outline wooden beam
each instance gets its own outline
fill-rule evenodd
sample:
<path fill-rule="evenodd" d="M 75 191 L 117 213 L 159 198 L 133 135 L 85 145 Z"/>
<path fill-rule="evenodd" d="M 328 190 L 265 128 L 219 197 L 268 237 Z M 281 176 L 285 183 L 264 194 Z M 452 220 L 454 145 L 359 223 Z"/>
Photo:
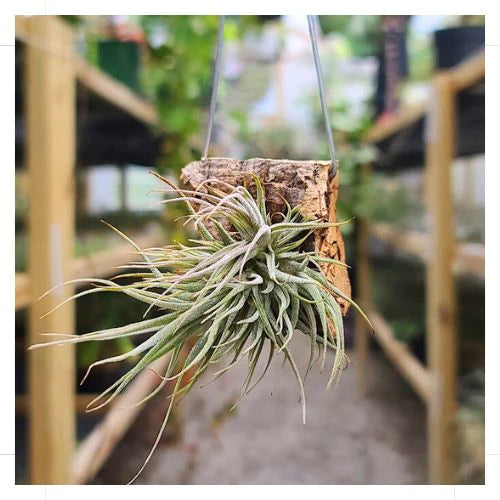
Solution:
<path fill-rule="evenodd" d="M 152 125 L 159 125 L 159 120 L 156 109 L 153 104 L 141 97 L 124 84 L 116 80 L 102 71 L 81 58 L 75 59 L 76 75 L 79 82 L 99 96 L 143 122 Z"/>
<path fill-rule="evenodd" d="M 485 54 L 484 49 L 475 54 L 453 68 L 447 70 L 447 74 L 454 91 L 457 92 L 473 85 L 481 80 L 485 75 Z"/>
<path fill-rule="evenodd" d="M 370 234 L 385 243 L 397 249 L 426 261 L 429 259 L 430 245 L 430 239 L 428 235 L 417 231 L 404 231 L 392 225 L 383 223 L 370 224 L 369 229 Z M 470 273 L 480 278 L 484 278 L 485 260 L 485 248 L 483 244 L 466 242 L 457 244 L 453 250 L 453 272 L 457 274 L 465 274 Z"/>
<path fill-rule="evenodd" d="M 117 266 L 125 265 L 134 259 L 130 252 L 134 250 L 129 243 L 123 242 L 108 248 L 94 252 L 88 255 L 72 259 L 71 264 L 72 279 L 89 277 L 102 278 L 111 276 L 114 272 L 118 272 Z M 30 289 L 31 283 L 30 276 L 26 273 L 16 273 L 16 310 L 29 305 L 31 298 L 31 293 Z M 164 233 L 160 226 L 153 226 L 155 227 L 143 234 L 131 235 L 131 238 L 142 248 L 146 248 L 161 245 L 164 240 Z"/>
<path fill-rule="evenodd" d="M 85 414 L 87 406 L 91 401 L 97 397 L 97 394 L 87 393 L 81 393 L 76 395 L 76 410 L 77 414 Z M 16 395 L 15 402 L 15 411 L 16 415 L 27 415 L 29 418 L 29 398 L 25 395 Z M 94 414 L 98 415 L 102 415 L 106 413 L 106 408 L 98 409 Z"/>
<path fill-rule="evenodd" d="M 150 364 L 150 369 L 146 369 L 139 374 L 122 394 L 118 396 L 106 414 L 102 422 L 97 425 L 79 446 L 72 460 L 71 474 L 72 484 L 84 484 L 91 480 L 100 469 L 137 416 L 143 410 L 143 405 L 131 406 L 145 397 L 158 385 L 159 378 L 152 370 L 162 374 L 165 370 L 171 356 L 166 355 Z"/>
<path fill-rule="evenodd" d="M 29 24 L 39 16 L 28 17 L 22 16 L 16 16 L 16 38 L 28 45 L 51 55 L 64 57 L 73 65 L 76 76 L 79 82 L 97 95 L 139 120 L 151 125 L 159 125 L 159 119 L 156 109 L 152 103 L 136 93 L 127 86 L 80 57 L 72 51 L 73 43 L 69 48 L 61 45 L 57 40 L 50 41 L 40 34 L 35 33 L 29 29 Z M 57 24 L 60 29 L 71 30 L 70 25 L 60 19 L 53 19 L 53 24 Z"/>
<path fill-rule="evenodd" d="M 37 16 L 29 19 L 29 32 L 34 38 L 45 40 L 48 45 L 60 47 L 58 53 L 40 49 L 33 45 L 27 45 L 26 80 L 27 162 L 30 180 L 29 237 L 29 269 L 32 295 L 36 296 L 71 277 L 70 260 L 73 253 L 74 235 L 74 186 L 76 106 L 74 68 L 71 62 L 73 43 L 72 30 L 56 18 L 49 16 Z M 74 346 L 65 346 L 60 348 L 34 351 L 29 354 L 29 394 L 30 420 L 29 469 L 32 484 L 64 484 L 69 482 L 69 465 L 75 442 L 74 401 Z M 41 309 L 40 303 L 30 307 L 28 343 L 36 343 L 40 332 L 74 331 L 74 310 L 72 304 L 41 320 L 43 313 L 72 294 L 69 288 L 56 290 Z"/>
<path fill-rule="evenodd" d="M 394 116 L 382 122 L 377 123 L 365 136 L 366 141 L 372 143 L 377 143 L 389 137 L 400 130 L 404 129 L 424 116 L 427 109 L 426 103 L 420 104 L 400 109 Z M 485 55 L 483 50 L 467 59 L 453 68 L 441 71 L 438 75 L 447 75 L 455 91 L 459 91 L 471 86 L 481 80 L 485 74 Z"/>
<path fill-rule="evenodd" d="M 453 208 L 451 178 L 451 167 L 454 156 L 455 132 L 455 106 L 452 82 L 447 74 L 440 74 L 434 79 L 432 100 L 429 107 L 426 135 L 426 202 L 428 206 L 429 228 L 429 247 L 427 273 L 427 338 L 428 362 L 433 378 L 433 389 L 428 407 L 428 461 L 430 482 L 434 484 L 453 484 L 455 475 L 453 422 L 456 410 L 456 308 L 452 265 L 454 254 Z"/>
<path fill-rule="evenodd" d="M 402 375 L 422 399 L 425 402 L 429 402 L 432 394 L 432 389 L 433 379 L 430 372 L 411 352 L 406 344 L 398 340 L 395 336 L 392 328 L 378 311 L 373 307 L 367 307 L 367 314 L 374 327 L 374 338 L 380 345 L 387 356 L 397 368 Z"/>
<path fill-rule="evenodd" d="M 377 143 L 389 137 L 398 131 L 404 129 L 424 116 L 426 111 L 426 107 L 425 104 L 415 105 L 416 106 L 402 108 L 392 117 L 382 122 L 377 123 L 365 136 L 365 141 L 371 143 Z"/>
<path fill-rule="evenodd" d="M 455 273 L 460 273 L 462 274 L 469 273 L 484 279 L 485 275 L 485 248 L 484 244 L 471 242 L 459 243 L 455 248 L 455 256 L 453 262 L 453 269 Z"/>

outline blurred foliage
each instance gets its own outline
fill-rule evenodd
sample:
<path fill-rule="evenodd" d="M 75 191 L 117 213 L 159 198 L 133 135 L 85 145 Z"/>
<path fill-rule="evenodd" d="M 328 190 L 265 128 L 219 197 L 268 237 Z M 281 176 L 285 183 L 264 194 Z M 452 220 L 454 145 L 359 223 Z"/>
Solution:
<path fill-rule="evenodd" d="M 238 139 L 243 145 L 244 150 L 242 155 L 246 158 L 261 157 L 273 158 L 277 159 L 284 158 L 292 158 L 299 159 L 295 153 L 293 146 L 295 139 L 295 132 L 293 127 L 285 124 L 282 124 L 270 127 L 254 129 L 249 123 L 248 114 L 242 111 L 236 110 L 229 115 L 237 123 L 237 135 Z"/>
<path fill-rule="evenodd" d="M 465 205 L 465 206 L 460 203 L 455 203 L 455 233 L 457 238 L 461 241 L 467 241 L 485 244 L 485 215 L 483 206 Z"/>
<path fill-rule="evenodd" d="M 104 297 L 91 294 L 83 297 L 78 301 L 76 314 L 77 330 L 79 334 L 85 333 L 99 329 L 105 329 L 127 324 L 134 321 L 145 313 L 145 307 L 136 301 L 130 300 L 118 294 L 109 293 Z M 77 362 L 78 368 L 85 368 L 98 359 L 111 355 L 118 355 L 129 351 L 134 346 L 130 338 L 120 338 L 108 343 L 98 342 L 88 342 L 77 345 Z"/>
<path fill-rule="evenodd" d="M 363 137 L 372 126 L 373 121 L 369 107 L 367 105 L 365 113 L 360 116 L 352 116 L 348 101 L 340 101 L 331 108 L 331 117 L 335 143 L 337 150 L 337 157 L 340 166 L 341 184 L 342 195 L 339 197 L 337 210 L 340 220 L 347 220 L 356 216 L 368 216 L 373 208 L 372 200 L 374 187 L 372 183 L 361 183 L 359 176 L 359 167 L 375 160 L 376 156 L 376 151 L 373 146 L 363 141 Z M 319 132 L 323 133 L 324 125 L 322 116 L 318 110 L 316 114 L 316 126 Z M 321 158 L 328 158 L 328 151 L 326 142 L 324 142 L 319 153 Z M 347 225 L 342 228 L 348 234 L 352 229 L 352 225 Z"/>
<path fill-rule="evenodd" d="M 484 419 L 485 415 L 485 407 L 484 409 L 485 398 L 484 394 L 485 390 L 485 376 L 484 369 L 476 369 L 461 378 L 460 391 L 460 397 L 459 397 L 461 404 L 477 412 L 480 418 Z"/>
<path fill-rule="evenodd" d="M 409 344 L 414 353 L 425 361 L 425 340 L 426 323 L 425 300 L 426 293 L 425 276 L 425 265 L 420 259 L 406 255 L 393 249 L 388 245 L 374 241 L 371 268 L 372 280 L 371 291 L 375 307 L 388 321 L 393 328 L 398 339 Z M 465 275 L 457 278 L 457 308 L 458 366 L 459 374 L 466 375 L 484 367 L 484 334 L 485 330 L 484 309 L 484 283 Z M 468 404 L 468 396 L 465 392 L 461 397 L 462 401 Z"/>
<path fill-rule="evenodd" d="M 410 30 L 407 37 L 408 51 L 410 55 L 408 59 L 409 66 L 408 77 L 408 81 L 428 81 L 431 77 L 434 71 L 434 45 L 432 37 Z"/>
<path fill-rule="evenodd" d="M 367 178 L 363 178 L 360 174 L 360 168 L 375 161 L 377 157 L 377 151 L 376 147 L 365 142 L 364 138 L 374 123 L 370 106 L 366 103 L 363 112 L 354 114 L 347 101 L 340 101 L 331 107 L 331 117 L 335 143 L 340 167 L 340 176 L 341 194 L 338 201 L 337 210 L 340 220 L 346 220 L 357 217 L 361 217 L 372 221 L 404 224 L 411 218 L 420 216 L 420 205 L 413 200 L 404 185 L 384 175 L 371 175 Z M 316 126 L 319 133 L 323 134 L 324 124 L 322 116 L 317 109 L 316 114 Z M 318 158 L 328 158 L 328 151 L 326 141 L 324 141 L 318 151 Z M 350 234 L 354 228 L 352 224 L 342 226 L 343 234 Z"/>
<path fill-rule="evenodd" d="M 464 15 L 460 16 L 460 24 L 464 26 L 484 26 L 485 24 L 485 16 L 483 15 Z"/>
<path fill-rule="evenodd" d="M 363 57 L 378 54 L 381 44 L 381 16 L 369 15 L 341 15 L 327 16 L 321 15 L 319 19 L 320 26 L 324 34 L 334 33 L 345 40 L 350 50 L 350 55 L 354 57 Z"/>
<path fill-rule="evenodd" d="M 209 103 L 215 46 L 219 20 L 218 16 L 141 16 L 140 21 L 144 30 L 148 49 L 143 75 L 143 85 L 146 92 L 155 102 L 160 117 L 161 125 L 167 132 L 168 136 L 164 149 L 164 158 L 161 166 L 171 168 L 176 171 L 200 155 L 200 151 L 193 147 L 193 136 L 199 131 L 204 121 L 204 115 Z M 256 16 L 231 16 L 226 19 L 225 40 L 235 39 L 256 23 Z"/>
<path fill-rule="evenodd" d="M 425 321 L 425 273 L 422 264 L 414 258 L 399 258 L 392 253 L 376 255 L 372 262 L 372 293 L 375 306 L 388 321 L 394 331 L 396 338 L 412 346 L 415 354 L 424 362 L 425 356 L 425 351 L 422 344 L 426 326 Z"/>
<path fill-rule="evenodd" d="M 417 223 L 419 219 L 423 219 L 424 213 L 422 206 L 409 191 L 399 180 L 397 174 L 390 175 L 378 174 L 374 173 L 368 181 L 359 181 L 356 185 L 355 198 L 353 202 L 353 215 L 365 218 L 372 221 L 390 223 L 396 226 L 407 228 L 410 226 L 415 229 L 417 225 L 423 225 Z"/>
<path fill-rule="evenodd" d="M 16 231 L 19 225 L 18 221 L 22 220 L 26 215 L 28 210 L 29 204 L 29 199 L 27 185 L 27 179 L 25 173 L 21 173 L 21 171 L 16 169 L 15 174 L 15 209 Z"/>
<path fill-rule="evenodd" d="M 458 437 L 457 441 L 458 463 L 458 483 L 463 484 L 484 484 L 485 462 L 485 376 L 484 369 L 476 369 L 460 379 L 460 398 L 461 406 L 458 411 L 456 420 Z"/>
<path fill-rule="evenodd" d="M 418 337 L 422 335 L 422 331 L 425 326 L 421 321 L 416 322 L 406 318 L 401 318 L 390 321 L 390 325 L 394 329 L 396 338 L 407 344 L 412 344 Z"/>
<path fill-rule="evenodd" d="M 58 16 L 73 26 L 77 26 L 81 24 L 83 20 L 81 15 L 60 15 L 62 16 Z"/>

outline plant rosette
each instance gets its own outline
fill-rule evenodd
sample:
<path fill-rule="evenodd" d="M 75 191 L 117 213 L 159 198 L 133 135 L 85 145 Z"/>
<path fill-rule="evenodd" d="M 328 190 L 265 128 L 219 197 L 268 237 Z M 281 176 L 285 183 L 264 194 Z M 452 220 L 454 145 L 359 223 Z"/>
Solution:
<path fill-rule="evenodd" d="M 186 222 L 193 222 L 200 239 L 190 239 L 188 245 L 178 243 L 160 248 L 140 249 L 130 238 L 113 228 L 135 247 L 142 260 L 123 267 L 136 271 L 111 279 L 78 279 L 68 283 L 91 283 L 97 286 L 76 294 L 65 302 L 89 294 L 111 292 L 124 294 L 148 305 L 145 315 L 155 308 L 160 315 L 151 319 L 144 319 L 135 323 L 76 336 L 66 336 L 54 341 L 33 345 L 30 349 L 49 346 L 149 335 L 146 340 L 125 353 L 97 361 L 90 365 L 82 384 L 93 367 L 140 357 L 135 365 L 89 404 L 88 411 L 96 410 L 112 402 L 143 369 L 162 356 L 170 353 L 170 360 L 158 386 L 136 405 L 142 404 L 160 392 L 169 381 L 175 381 L 168 409 L 154 445 L 141 468 L 131 482 L 135 480 L 149 461 L 161 438 L 175 401 L 187 393 L 209 368 L 216 367 L 213 376 L 218 378 L 245 357 L 248 362 L 248 372 L 241 391 L 241 398 L 261 381 L 275 356 L 281 355 L 290 368 L 297 381 L 304 424 L 306 420 L 306 403 L 304 380 L 316 360 L 321 358 L 321 370 L 325 366 L 328 350 L 333 353 L 327 389 L 335 382 L 348 361 L 345 351 L 342 312 L 336 298 L 347 300 L 368 320 L 359 307 L 323 275 L 320 264 L 326 262 L 345 267 L 342 262 L 301 250 L 302 245 L 314 231 L 340 224 L 305 219 L 298 208 L 285 203 L 285 214 L 271 214 L 267 212 L 265 191 L 258 179 L 253 178 L 256 188 L 255 200 L 245 186 L 234 187 L 216 180 L 204 181 L 204 190 L 180 190 L 168 180 L 157 176 L 169 186 L 165 191 L 176 196 L 162 201 L 166 204 L 179 201 L 186 203 L 190 213 Z M 310 337 L 310 349 L 307 367 L 304 374 L 299 373 L 291 348 L 296 331 Z M 267 356 L 263 372 L 255 379 L 256 366 L 261 356 Z M 119 284 L 122 278 L 128 278 L 128 284 Z M 184 359 L 182 355 L 187 347 L 190 351 Z"/>

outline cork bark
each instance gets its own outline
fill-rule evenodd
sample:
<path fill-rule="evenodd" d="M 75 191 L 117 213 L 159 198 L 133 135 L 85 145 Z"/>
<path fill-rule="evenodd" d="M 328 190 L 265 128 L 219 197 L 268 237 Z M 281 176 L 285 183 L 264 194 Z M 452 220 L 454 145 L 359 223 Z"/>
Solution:
<path fill-rule="evenodd" d="M 330 162 L 314 161 L 297 161 L 254 158 L 243 161 L 225 158 L 210 158 L 190 163 L 182 171 L 181 180 L 195 190 L 204 180 L 217 179 L 234 186 L 241 185 L 245 182 L 251 193 L 253 186 L 251 174 L 257 176 L 264 185 L 266 192 L 267 207 L 271 214 L 285 211 L 284 197 L 292 207 L 300 206 L 303 216 L 312 219 L 320 219 L 331 222 L 337 222 L 336 209 L 339 186 L 339 170 L 334 178 L 329 180 Z M 345 262 L 345 248 L 339 226 L 318 230 L 314 234 L 313 248 L 320 255 Z M 326 277 L 347 296 L 351 297 L 351 288 L 347 268 L 337 265 L 325 263 L 321 267 Z M 347 312 L 350 303 L 336 296 L 343 313 Z"/>

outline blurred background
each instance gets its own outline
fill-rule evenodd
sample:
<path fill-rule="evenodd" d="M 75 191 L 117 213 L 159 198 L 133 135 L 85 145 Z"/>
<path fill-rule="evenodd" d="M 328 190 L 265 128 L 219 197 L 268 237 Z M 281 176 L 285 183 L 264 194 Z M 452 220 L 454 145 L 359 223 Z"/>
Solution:
<path fill-rule="evenodd" d="M 343 227 L 354 294 L 375 314 L 377 331 L 371 340 L 355 321 L 352 310 L 346 319 L 346 335 L 353 362 L 334 391 L 325 392 L 326 374 L 314 373 L 307 382 L 309 422 L 303 427 L 292 376 L 275 365 L 264 381 L 229 414 L 244 378 L 244 366 L 204 388 L 193 390 L 173 414 L 160 446 L 138 483 L 227 484 L 396 484 L 438 482 L 484 483 L 484 16 L 319 16 L 319 44 L 335 141 L 339 153 L 341 190 L 338 209 L 340 220 L 355 219 Z M 106 220 L 147 247 L 188 240 L 188 229 L 175 221 L 183 209 L 159 204 L 158 184 L 147 171 L 156 170 L 177 182 L 181 167 L 200 157 L 206 127 L 218 16 L 64 16 L 56 17 L 18 17 L 16 21 L 16 483 L 63 482 L 121 484 L 133 477 L 152 445 L 166 409 L 166 392 L 141 409 L 85 414 L 84 406 L 126 370 L 118 365 L 101 366 L 82 387 L 78 383 L 88 365 L 103 356 L 128 350 L 130 340 L 79 344 L 76 351 L 56 348 L 53 353 L 26 353 L 26 345 L 40 341 L 39 332 L 83 333 L 135 321 L 144 313 L 142 304 L 117 296 L 86 295 L 49 321 L 39 317 L 66 296 L 33 303 L 43 292 L 62 281 L 76 277 L 109 277 L 130 260 L 130 247 L 99 220 Z M 249 158 L 329 159 L 305 16 L 227 16 L 221 82 L 210 156 Z M 147 387 L 154 383 L 149 372 L 142 381 Z"/>

